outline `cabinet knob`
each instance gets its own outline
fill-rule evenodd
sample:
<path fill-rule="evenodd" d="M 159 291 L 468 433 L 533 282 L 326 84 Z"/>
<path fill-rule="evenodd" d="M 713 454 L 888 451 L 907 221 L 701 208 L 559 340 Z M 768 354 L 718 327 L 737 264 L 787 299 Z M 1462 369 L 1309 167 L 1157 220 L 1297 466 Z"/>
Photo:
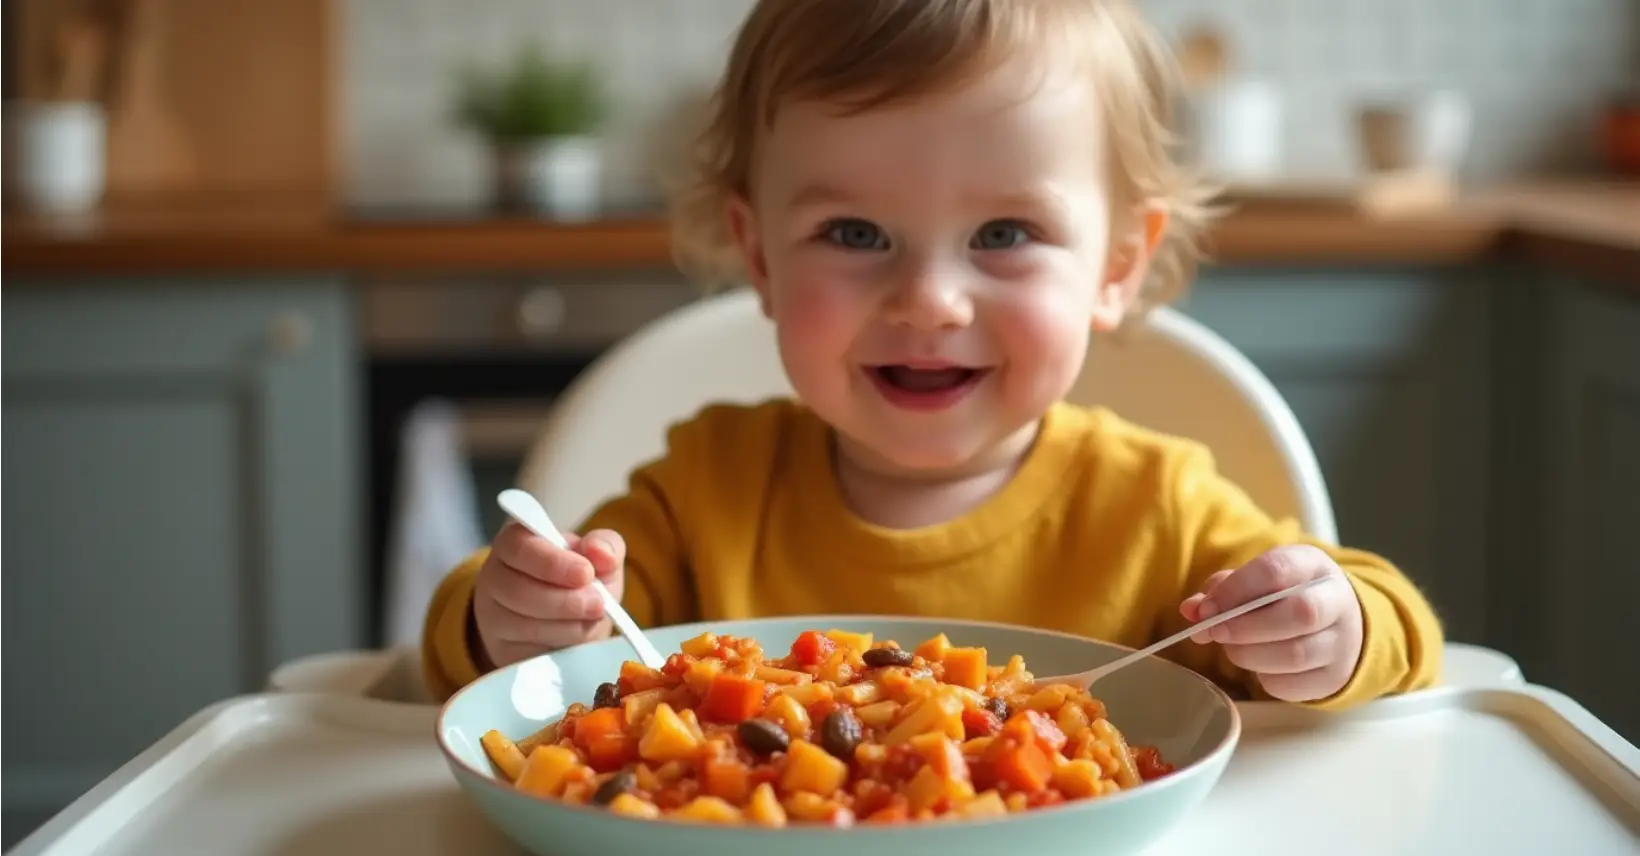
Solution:
<path fill-rule="evenodd" d="M 564 295 L 559 289 L 551 287 L 540 287 L 531 290 L 520 300 L 517 311 L 517 322 L 520 332 L 527 337 L 539 339 L 548 337 L 561 329 L 565 318 L 567 305 Z"/>
<path fill-rule="evenodd" d="M 276 316 L 268 325 L 267 337 L 269 346 L 276 355 L 285 357 L 292 356 L 306 349 L 312 338 L 312 324 L 309 318 L 300 312 L 290 311 Z"/>

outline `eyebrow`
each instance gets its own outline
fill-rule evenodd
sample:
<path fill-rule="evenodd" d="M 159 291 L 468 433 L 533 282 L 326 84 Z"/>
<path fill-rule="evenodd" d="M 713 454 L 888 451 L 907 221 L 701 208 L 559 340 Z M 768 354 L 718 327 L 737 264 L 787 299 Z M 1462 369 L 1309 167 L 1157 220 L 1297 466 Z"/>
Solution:
<path fill-rule="evenodd" d="M 1068 210 L 1068 204 L 1062 195 L 1048 185 L 1035 189 L 1000 193 L 992 195 L 977 195 L 963 200 L 963 204 L 990 209 L 1036 212 L 1062 217 Z M 798 208 L 818 205 L 833 204 L 846 205 L 857 201 L 858 196 L 835 186 L 823 184 L 809 184 L 801 187 L 792 194 L 787 202 L 789 206 Z"/>
<path fill-rule="evenodd" d="M 799 188 L 789 199 L 788 204 L 793 207 L 806 207 L 815 205 L 848 203 L 855 200 L 855 196 L 836 187 L 820 184 L 810 184 Z"/>

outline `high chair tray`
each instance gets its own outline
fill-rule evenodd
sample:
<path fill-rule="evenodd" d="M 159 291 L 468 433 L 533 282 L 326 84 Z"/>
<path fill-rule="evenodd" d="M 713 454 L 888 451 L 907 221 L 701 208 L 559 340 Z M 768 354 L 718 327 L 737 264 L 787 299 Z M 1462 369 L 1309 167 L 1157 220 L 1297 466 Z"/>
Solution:
<path fill-rule="evenodd" d="M 1243 705 L 1245 733 L 1220 784 L 1190 819 L 1148 852 L 1155 855 L 1258 854 L 1640 854 L 1640 752 L 1574 702 L 1551 689 L 1523 687 L 1443 688 L 1380 702 L 1348 714 L 1330 716 L 1271 704 Z M 202 711 L 92 790 L 10 852 L 22 856 L 209 853 L 260 856 L 340 856 L 371 852 L 411 856 L 515 856 L 522 852 L 496 831 L 458 789 L 433 741 L 436 708 L 331 695 L 271 694 L 229 700 Z"/>

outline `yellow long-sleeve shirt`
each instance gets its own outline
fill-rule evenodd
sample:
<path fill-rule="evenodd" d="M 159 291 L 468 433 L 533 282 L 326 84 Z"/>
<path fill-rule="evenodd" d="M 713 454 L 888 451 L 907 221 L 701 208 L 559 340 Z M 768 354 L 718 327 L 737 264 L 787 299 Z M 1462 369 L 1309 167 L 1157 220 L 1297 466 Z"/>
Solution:
<path fill-rule="evenodd" d="M 622 534 L 627 546 L 624 605 L 642 627 L 693 621 L 823 613 L 901 614 L 991 620 L 1065 631 L 1138 648 L 1184 627 L 1178 605 L 1216 571 L 1238 567 L 1275 546 L 1309 542 L 1328 552 L 1347 574 L 1363 606 L 1364 650 L 1355 674 L 1339 693 L 1312 706 L 1333 709 L 1431 684 L 1439 673 L 1443 631 L 1430 605 L 1408 578 L 1378 555 L 1316 542 L 1291 521 L 1273 521 L 1219 473 L 1202 445 L 1141 429 L 1104 410 L 1057 405 L 1045 417 L 1037 441 L 1011 481 L 973 511 L 949 522 L 913 530 L 891 530 L 862 521 L 847 508 L 831 470 L 829 429 L 807 409 L 787 400 L 752 406 L 715 405 L 670 430 L 665 455 L 634 472 L 628 492 L 597 509 L 579 531 L 607 528 Z M 481 550 L 444 579 L 429 608 L 423 643 L 424 673 L 431 693 L 442 699 L 478 676 L 469 645 L 470 606 Z M 1254 679 L 1226 659 L 1219 646 L 1186 642 L 1164 655 L 1253 697 L 1266 698 Z"/>

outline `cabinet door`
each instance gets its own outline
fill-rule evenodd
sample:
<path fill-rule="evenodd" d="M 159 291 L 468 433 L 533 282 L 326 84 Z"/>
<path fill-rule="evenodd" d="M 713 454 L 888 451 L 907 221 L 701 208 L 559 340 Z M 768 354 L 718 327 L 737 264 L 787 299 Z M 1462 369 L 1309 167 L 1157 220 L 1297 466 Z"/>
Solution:
<path fill-rule="evenodd" d="M 189 284 L 123 282 L 8 285 L 4 317 L 4 671 L 4 808 L 8 841 L 62 807 L 195 711 L 216 699 L 261 688 L 271 667 L 286 658 L 362 644 L 365 613 L 356 544 L 359 520 L 354 326 L 345 289 L 339 282 Z"/>
<path fill-rule="evenodd" d="M 1180 308 L 1228 339 L 1268 376 L 1294 412 L 1316 452 L 1335 509 L 1340 541 L 1387 556 L 1422 587 L 1442 616 L 1451 638 L 1480 643 L 1487 638 L 1486 524 L 1488 449 L 1488 291 L 1483 270 L 1224 268 L 1210 268 Z"/>
<path fill-rule="evenodd" d="M 1543 426 L 1541 519 L 1546 525 L 1538 566 L 1522 570 L 1529 598 L 1521 618 L 1535 624 L 1543 669 L 1527 677 L 1565 691 L 1630 740 L 1640 741 L 1640 685 L 1634 680 L 1636 651 L 1634 608 L 1640 601 L 1640 557 L 1635 538 L 1640 529 L 1640 296 L 1607 292 L 1559 276 L 1547 282 L 1547 394 L 1540 417 Z"/>

